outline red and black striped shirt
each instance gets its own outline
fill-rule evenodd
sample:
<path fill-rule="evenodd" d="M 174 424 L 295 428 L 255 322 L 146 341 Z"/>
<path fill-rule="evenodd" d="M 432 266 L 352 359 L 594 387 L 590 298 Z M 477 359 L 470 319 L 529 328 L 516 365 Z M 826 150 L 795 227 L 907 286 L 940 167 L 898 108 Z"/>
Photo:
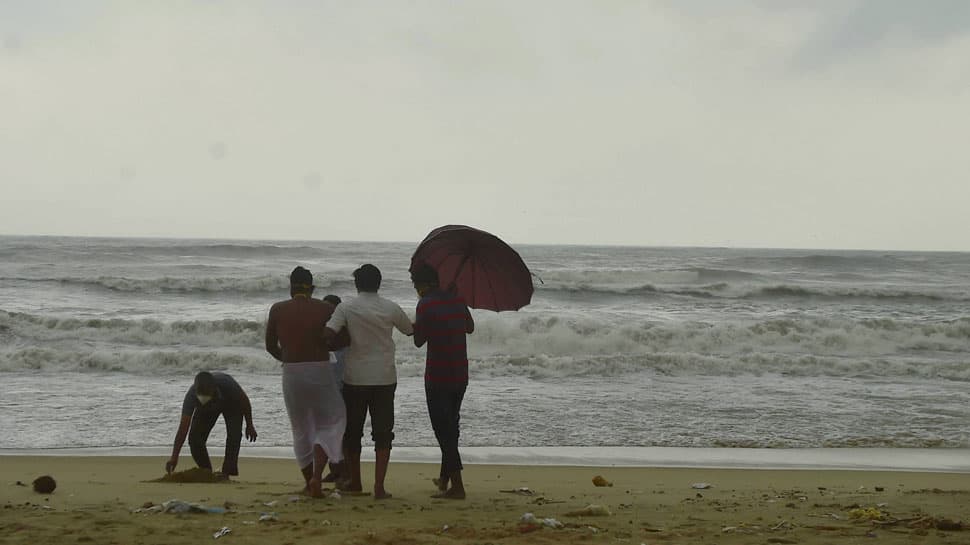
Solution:
<path fill-rule="evenodd" d="M 474 323 L 468 308 L 462 299 L 450 293 L 440 290 L 434 290 L 424 295 L 418 302 L 414 327 L 414 343 L 420 348 L 426 341 L 428 345 L 427 349 L 425 383 L 442 384 L 468 384 L 468 365 L 466 341 L 466 335 L 474 330 Z"/>

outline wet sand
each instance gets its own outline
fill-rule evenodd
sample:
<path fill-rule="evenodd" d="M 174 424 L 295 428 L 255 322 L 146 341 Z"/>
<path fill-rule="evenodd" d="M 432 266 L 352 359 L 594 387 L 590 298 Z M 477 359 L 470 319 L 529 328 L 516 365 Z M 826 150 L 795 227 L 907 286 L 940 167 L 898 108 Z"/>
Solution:
<path fill-rule="evenodd" d="M 225 526 L 231 532 L 215 540 L 224 543 L 347 543 L 351 544 L 538 543 L 708 543 L 729 544 L 770 543 L 830 544 L 835 543 L 970 543 L 970 530 L 959 529 L 961 519 L 970 522 L 970 473 L 833 470 L 714 469 L 501 465 L 468 464 L 465 475 L 468 498 L 462 501 L 434 499 L 431 478 L 437 475 L 436 464 L 392 463 L 386 484 L 394 498 L 378 501 L 367 495 L 310 499 L 298 494 L 303 482 L 294 461 L 244 457 L 240 463 L 241 476 L 230 483 L 187 484 L 148 482 L 163 475 L 164 457 L 2 456 L 0 460 L 0 543 L 134 543 L 181 544 L 209 542 Z M 156 512 L 172 498 L 199 504 L 225 513 L 169 514 Z M 35 493 L 29 483 L 47 473 L 58 481 L 52 494 Z M 569 516 L 590 506 L 610 514 Z M 364 464 L 365 488 L 372 483 L 372 465 Z M 592 481 L 598 475 L 613 485 L 598 487 Z M 183 456 L 179 469 L 191 469 L 191 460 Z M 536 522 L 522 522 L 524 513 L 533 513 Z M 711 488 L 692 488 L 695 483 L 709 483 Z"/>

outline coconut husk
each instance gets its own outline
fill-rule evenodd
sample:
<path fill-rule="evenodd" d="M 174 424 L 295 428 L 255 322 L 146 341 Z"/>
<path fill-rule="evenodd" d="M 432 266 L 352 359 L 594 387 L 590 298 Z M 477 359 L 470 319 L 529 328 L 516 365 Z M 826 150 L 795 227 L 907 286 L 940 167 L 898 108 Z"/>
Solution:
<path fill-rule="evenodd" d="M 39 477 L 33 481 L 33 490 L 38 493 L 45 494 L 51 494 L 56 488 L 56 482 L 50 475 L 46 475 Z"/>

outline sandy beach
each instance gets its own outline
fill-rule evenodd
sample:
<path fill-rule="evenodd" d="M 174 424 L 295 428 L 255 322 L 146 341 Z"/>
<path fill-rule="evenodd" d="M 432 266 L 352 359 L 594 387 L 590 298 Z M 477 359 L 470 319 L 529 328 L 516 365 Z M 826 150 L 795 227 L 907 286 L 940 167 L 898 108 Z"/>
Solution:
<path fill-rule="evenodd" d="M 0 460 L 0 543 L 168 543 L 200 543 L 215 539 L 227 543 L 347 543 L 351 544 L 502 543 L 807 543 L 960 543 L 970 541 L 970 530 L 960 530 L 959 520 L 970 520 L 970 473 L 811 470 L 712 469 L 550 466 L 468 465 L 465 475 L 469 496 L 465 501 L 431 499 L 436 464 L 392 463 L 387 483 L 393 499 L 377 501 L 367 495 L 309 499 L 298 494 L 302 484 L 295 464 L 290 460 L 243 458 L 240 478 L 230 483 L 182 484 L 148 482 L 162 476 L 163 457 L 3 456 Z M 159 506 L 174 498 L 226 512 L 177 514 L 161 513 Z M 47 495 L 34 492 L 29 483 L 44 473 L 57 479 L 57 490 Z M 569 515 L 592 506 L 595 513 L 605 509 L 609 514 Z M 365 486 L 369 485 L 372 466 L 364 464 Z M 613 486 L 594 486 L 597 475 Z M 522 522 L 525 513 L 533 513 L 535 522 Z M 182 470 L 192 466 L 189 459 L 183 458 Z M 225 527 L 229 534 L 212 537 Z M 710 488 L 693 488 L 705 482 Z"/>

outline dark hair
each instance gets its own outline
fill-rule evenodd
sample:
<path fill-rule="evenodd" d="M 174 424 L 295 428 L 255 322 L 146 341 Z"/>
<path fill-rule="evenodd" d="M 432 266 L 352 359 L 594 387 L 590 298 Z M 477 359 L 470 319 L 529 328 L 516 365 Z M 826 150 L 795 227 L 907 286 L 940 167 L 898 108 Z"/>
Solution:
<path fill-rule="evenodd" d="M 214 395 L 216 391 L 216 383 L 212 374 L 203 370 L 195 376 L 194 383 L 197 395 Z"/>
<path fill-rule="evenodd" d="M 297 266 L 290 274 L 290 282 L 291 286 L 295 286 L 309 289 L 313 284 L 313 277 L 310 271 L 301 266 Z"/>
<path fill-rule="evenodd" d="M 375 266 L 371 264 L 365 264 L 353 272 L 353 276 L 355 280 L 355 285 L 358 291 L 367 292 L 377 292 L 380 286 L 382 278 L 380 270 Z"/>
<path fill-rule="evenodd" d="M 423 263 L 411 270 L 411 279 L 414 284 L 424 284 L 434 286 L 439 286 L 439 278 L 436 269 L 427 263 Z"/>
<path fill-rule="evenodd" d="M 335 306 L 340 304 L 342 299 L 338 296 L 333 294 L 329 294 L 324 297 L 323 296 L 323 300 L 332 304 Z"/>

